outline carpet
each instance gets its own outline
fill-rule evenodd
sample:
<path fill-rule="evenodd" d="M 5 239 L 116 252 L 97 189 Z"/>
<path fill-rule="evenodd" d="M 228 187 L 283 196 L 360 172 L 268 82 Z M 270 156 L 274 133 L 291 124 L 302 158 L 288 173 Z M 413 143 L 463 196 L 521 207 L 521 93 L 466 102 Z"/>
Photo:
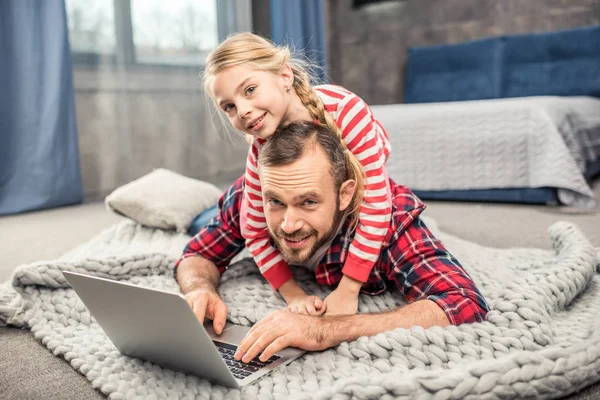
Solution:
<path fill-rule="evenodd" d="M 10 286 L 0 287 L 0 322 L 29 329 L 54 354 L 65 359 L 98 389 L 112 399 L 139 398 L 317 398 L 467 398 L 555 398 L 567 395 L 600 380 L 600 283 L 597 271 L 599 254 L 574 224 L 562 222 L 552 225 L 548 230 L 553 250 L 517 248 L 497 249 L 486 247 L 440 232 L 433 220 L 425 219 L 426 223 L 460 261 L 482 291 L 492 309 L 485 322 L 446 327 L 399 329 L 360 339 L 323 351 L 308 354 L 244 389 L 229 389 L 180 372 L 175 372 L 150 363 L 120 355 L 62 277 L 63 270 L 88 273 L 150 287 L 178 291 L 172 276 L 172 266 L 190 237 L 181 234 L 145 228 L 130 221 L 124 221 L 56 260 L 23 265 L 16 269 Z M 254 265 L 240 254 L 222 277 L 219 292 L 229 308 L 228 320 L 235 323 L 251 325 L 272 311 L 284 307 L 284 302 L 260 275 Z M 383 311 L 405 304 L 399 291 L 391 291 L 379 296 L 360 296 L 359 312 Z M 331 290 L 318 285 L 307 271 L 295 269 L 293 274 L 306 291 L 325 297 Z"/>

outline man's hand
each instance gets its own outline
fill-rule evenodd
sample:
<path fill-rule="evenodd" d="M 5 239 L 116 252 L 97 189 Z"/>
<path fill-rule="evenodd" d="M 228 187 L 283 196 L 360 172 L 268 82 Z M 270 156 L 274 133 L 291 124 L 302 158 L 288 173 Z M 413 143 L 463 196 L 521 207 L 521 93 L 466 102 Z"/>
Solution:
<path fill-rule="evenodd" d="M 221 334 L 226 321 L 228 311 L 227 307 L 218 295 L 217 290 L 220 275 L 218 269 L 214 263 L 200 256 L 189 257 L 181 261 L 177 270 L 177 279 L 182 292 L 185 296 L 186 300 L 202 325 L 205 317 L 213 320 L 213 326 L 216 333 Z"/>
<path fill-rule="evenodd" d="M 425 328 L 436 326 L 446 326 L 450 323 L 444 311 L 434 302 L 430 300 L 421 300 L 389 312 L 377 314 L 364 314 L 329 317 L 320 317 L 290 313 L 283 311 L 275 311 L 254 325 L 240 344 L 234 358 L 247 363 L 251 361 L 262 352 L 260 360 L 265 361 L 280 350 L 290 346 L 310 351 L 317 351 L 336 346 L 342 342 L 355 340 L 362 336 L 373 336 L 383 332 L 398 328 L 409 328 L 416 325 Z"/>
<path fill-rule="evenodd" d="M 252 361 L 258 354 L 262 353 L 259 359 L 264 362 L 277 352 L 287 347 L 295 347 L 310 351 L 323 350 L 332 346 L 326 341 L 327 334 L 323 319 L 315 316 L 297 314 L 284 311 L 275 311 L 254 325 L 240 344 L 234 358 L 245 363 Z"/>
<path fill-rule="evenodd" d="M 204 323 L 204 319 L 205 317 L 213 320 L 213 328 L 217 334 L 221 334 L 226 321 L 228 309 L 217 293 L 213 290 L 202 288 L 197 288 L 185 294 L 186 300 L 201 323 Z"/>
<path fill-rule="evenodd" d="M 355 293 L 350 293 L 338 288 L 327 296 L 324 302 L 324 307 L 326 310 L 326 316 L 341 315 L 349 315 L 356 314 L 358 310 L 358 295 Z"/>
<path fill-rule="evenodd" d="M 318 316 L 322 315 L 326 310 L 324 306 L 323 300 L 317 296 L 312 296 L 307 295 L 294 298 L 289 302 L 285 310 L 292 313 L 313 315 Z"/>

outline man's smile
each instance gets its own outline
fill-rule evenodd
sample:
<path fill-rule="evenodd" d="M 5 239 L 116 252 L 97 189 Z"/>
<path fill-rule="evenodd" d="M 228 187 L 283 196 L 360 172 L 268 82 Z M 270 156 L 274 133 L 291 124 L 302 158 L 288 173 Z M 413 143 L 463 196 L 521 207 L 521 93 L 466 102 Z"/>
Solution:
<path fill-rule="evenodd" d="M 290 248 L 296 249 L 301 248 L 305 245 L 310 235 L 303 238 L 293 238 L 295 239 L 287 238 L 283 238 L 283 240 L 286 246 Z"/>
<path fill-rule="evenodd" d="M 276 246 L 285 260 L 290 264 L 296 264 L 300 265 L 307 261 L 315 252 L 318 248 L 320 243 L 318 232 L 313 229 L 303 229 L 289 234 L 280 229 L 276 229 L 275 232 L 269 232 Z"/>

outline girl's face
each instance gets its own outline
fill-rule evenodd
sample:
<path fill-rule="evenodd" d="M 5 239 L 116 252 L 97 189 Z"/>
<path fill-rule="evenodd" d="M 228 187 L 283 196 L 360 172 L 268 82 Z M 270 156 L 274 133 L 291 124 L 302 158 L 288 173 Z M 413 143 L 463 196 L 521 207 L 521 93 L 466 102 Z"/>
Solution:
<path fill-rule="evenodd" d="M 290 92 L 295 92 L 292 90 L 288 91 L 293 81 L 293 75 L 289 67 L 278 74 L 257 70 L 242 66 L 234 66 L 222 71 L 215 76 L 213 84 L 213 93 L 216 104 L 227 116 L 234 127 L 242 132 L 250 134 L 258 138 L 265 139 L 269 137 L 283 124 L 289 119 Z"/>

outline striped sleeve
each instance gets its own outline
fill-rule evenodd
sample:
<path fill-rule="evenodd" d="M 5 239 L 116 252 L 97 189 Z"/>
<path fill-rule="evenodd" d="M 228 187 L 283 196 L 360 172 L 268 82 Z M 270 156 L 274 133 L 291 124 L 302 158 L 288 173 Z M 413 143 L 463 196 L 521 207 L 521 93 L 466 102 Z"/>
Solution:
<path fill-rule="evenodd" d="M 336 122 L 342 131 L 342 135 L 347 144 L 348 149 L 354 154 L 361 164 L 365 174 L 364 197 L 361 205 L 358 226 L 345 263 L 342 272 L 346 275 L 362 282 L 366 282 L 373 267 L 379 257 L 382 244 L 390 224 L 391 216 L 391 193 L 385 163 L 390 148 L 386 133 L 375 119 L 367 104 L 356 95 L 333 86 L 319 90 L 326 109 L 334 109 L 328 105 L 329 99 L 339 98 L 336 113 Z"/>
<path fill-rule="evenodd" d="M 258 155 L 264 140 L 255 139 L 250 148 L 247 159 L 245 175 L 245 189 L 240 218 L 242 235 L 245 240 L 245 244 L 259 268 L 261 273 L 270 284 L 276 290 L 293 276 L 288 265 L 281 255 L 278 249 L 271 245 L 270 238 L 265 219 L 262 194 L 257 165 Z"/>

